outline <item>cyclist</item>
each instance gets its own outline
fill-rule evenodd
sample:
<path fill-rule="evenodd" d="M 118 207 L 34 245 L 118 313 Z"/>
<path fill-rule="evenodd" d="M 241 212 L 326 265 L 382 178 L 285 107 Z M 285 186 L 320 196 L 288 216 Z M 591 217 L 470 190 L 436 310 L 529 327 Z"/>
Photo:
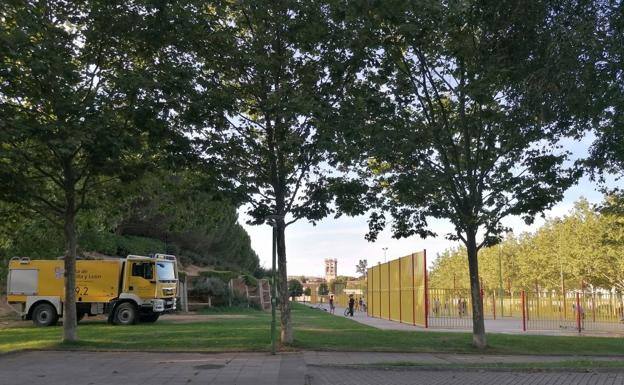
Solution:
<path fill-rule="evenodd" d="M 354 316 L 354 312 L 355 300 L 352 293 L 351 295 L 350 293 L 349 298 L 348 306 L 349 308 L 349 313 L 352 318 Z"/>

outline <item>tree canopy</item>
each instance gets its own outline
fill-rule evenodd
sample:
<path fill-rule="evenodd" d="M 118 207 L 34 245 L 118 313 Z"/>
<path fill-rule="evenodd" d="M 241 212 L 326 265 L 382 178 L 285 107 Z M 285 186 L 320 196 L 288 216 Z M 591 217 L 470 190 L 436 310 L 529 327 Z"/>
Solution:
<path fill-rule="evenodd" d="M 561 292 L 561 277 L 563 276 L 565 290 L 615 289 L 619 292 L 624 292 L 624 276 L 621 271 L 624 264 L 624 216 L 605 210 L 614 198 L 609 195 L 601 207 L 590 205 L 585 199 L 577 202 L 573 210 L 563 217 L 548 219 L 545 224 L 534 232 L 515 235 L 509 232 L 501 244 L 483 249 L 480 253 L 479 260 L 480 275 L 485 290 L 499 290 L 501 276 L 504 291 L 517 293 L 521 290 L 540 290 Z M 465 247 L 446 251 L 436 259 L 430 273 L 430 286 L 437 288 L 469 288 L 468 270 L 465 263 L 467 256 Z"/>
<path fill-rule="evenodd" d="M 344 152 L 352 151 L 357 170 L 369 181 L 368 204 L 354 207 L 364 212 L 372 206 L 369 238 L 373 240 L 390 220 L 394 237 L 435 236 L 428 226 L 428 218 L 446 218 L 454 225 L 455 231 L 447 235 L 449 239 L 462 241 L 467 248 L 473 311 L 473 344 L 479 347 L 486 346 L 478 273 L 478 252 L 482 247 L 494 244 L 506 230 L 500 220 L 509 215 L 522 216 L 527 223 L 562 199 L 564 193 L 581 174 L 568 164 L 568 152 L 560 146 L 560 138 L 587 130 L 598 120 L 592 109 L 596 81 L 593 69 L 597 58 L 594 31 L 599 24 L 597 8 L 593 3 L 566 1 L 556 4 L 547 1 L 533 2 L 531 7 L 518 6 L 516 2 L 483 3 L 467 1 L 446 3 L 397 3 L 392 8 L 383 3 L 373 4 L 351 26 L 370 38 L 357 52 L 362 58 L 358 72 L 339 110 L 339 118 L 345 120 L 339 141 L 346 143 Z"/>
<path fill-rule="evenodd" d="M 205 160 L 218 168 L 233 187 L 232 191 L 247 205 L 251 224 L 260 225 L 271 223 L 276 228 L 281 316 L 281 340 L 289 344 L 293 339 L 288 298 L 285 228 L 301 218 L 315 222 L 329 213 L 328 198 L 322 165 L 326 158 L 326 141 L 317 119 L 331 95 L 332 85 L 324 70 L 325 52 L 321 43 L 326 34 L 324 8 L 317 2 L 293 2 L 281 1 L 218 1 L 209 7 L 197 5 L 197 15 L 188 22 L 198 28 L 188 28 L 190 45 L 188 56 L 193 58 L 195 70 L 191 74 L 192 109 L 195 113 L 186 117 L 198 132 L 197 142 Z"/>

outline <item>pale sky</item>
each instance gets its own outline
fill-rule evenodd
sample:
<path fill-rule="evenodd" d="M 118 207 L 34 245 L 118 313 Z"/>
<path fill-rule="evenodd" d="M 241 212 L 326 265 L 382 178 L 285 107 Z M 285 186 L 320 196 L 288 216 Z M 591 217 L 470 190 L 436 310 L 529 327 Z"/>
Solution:
<path fill-rule="evenodd" d="M 391 238 L 389 230 L 385 230 L 374 244 L 365 240 L 364 236 L 368 230 L 367 217 L 348 217 L 344 216 L 338 219 L 327 218 L 319 222 L 314 226 L 302 220 L 288 227 L 286 231 L 287 270 L 289 275 L 324 276 L 324 258 L 336 258 L 338 262 L 338 275 L 356 275 L 355 267 L 359 259 L 367 259 L 369 266 L 385 261 L 382 248 L 387 247 L 387 260 L 394 259 L 426 248 L 429 267 L 437 255 L 449 247 L 457 247 L 459 243 L 446 240 L 443 235 L 453 231 L 452 225 L 447 220 L 430 220 L 430 227 L 439 237 L 423 239 L 417 236 L 399 240 Z M 552 209 L 545 214 L 549 217 L 564 216 L 580 198 L 584 197 L 591 203 L 601 203 L 602 197 L 596 184 L 584 177 L 579 183 L 568 190 L 563 200 Z M 240 221 L 250 235 L 253 248 L 259 256 L 261 264 L 266 268 L 271 268 L 271 227 L 267 225 L 259 226 L 250 226 L 245 224 L 246 216 L 241 210 Z M 538 228 L 545 221 L 538 217 L 533 226 L 526 226 L 519 217 L 508 217 L 503 220 L 503 224 L 512 228 L 516 234 Z M 580 142 L 569 142 L 566 146 L 578 158 L 586 155 L 591 138 L 587 138 Z M 612 178 L 609 182 L 610 187 L 624 187 L 623 181 L 616 182 Z"/>

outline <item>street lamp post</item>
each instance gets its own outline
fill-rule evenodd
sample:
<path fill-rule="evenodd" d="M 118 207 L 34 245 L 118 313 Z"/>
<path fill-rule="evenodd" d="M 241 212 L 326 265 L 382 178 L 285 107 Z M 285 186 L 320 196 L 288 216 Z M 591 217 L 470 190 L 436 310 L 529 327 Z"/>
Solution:
<path fill-rule="evenodd" d="M 501 244 L 499 244 L 498 251 L 499 273 L 499 295 L 500 307 L 501 317 L 505 316 L 504 315 L 504 307 L 503 309 L 504 301 L 503 280 L 502 270 L 502 266 L 501 249 L 502 249 Z"/>

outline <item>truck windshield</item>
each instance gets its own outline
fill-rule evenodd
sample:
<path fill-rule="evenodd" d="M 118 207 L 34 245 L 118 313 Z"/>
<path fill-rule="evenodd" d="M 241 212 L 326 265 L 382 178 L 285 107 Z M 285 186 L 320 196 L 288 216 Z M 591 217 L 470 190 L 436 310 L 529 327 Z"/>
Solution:
<path fill-rule="evenodd" d="M 156 263 L 157 269 L 157 276 L 158 280 L 163 281 L 176 280 L 175 272 L 173 263 L 171 262 L 158 262 Z"/>

